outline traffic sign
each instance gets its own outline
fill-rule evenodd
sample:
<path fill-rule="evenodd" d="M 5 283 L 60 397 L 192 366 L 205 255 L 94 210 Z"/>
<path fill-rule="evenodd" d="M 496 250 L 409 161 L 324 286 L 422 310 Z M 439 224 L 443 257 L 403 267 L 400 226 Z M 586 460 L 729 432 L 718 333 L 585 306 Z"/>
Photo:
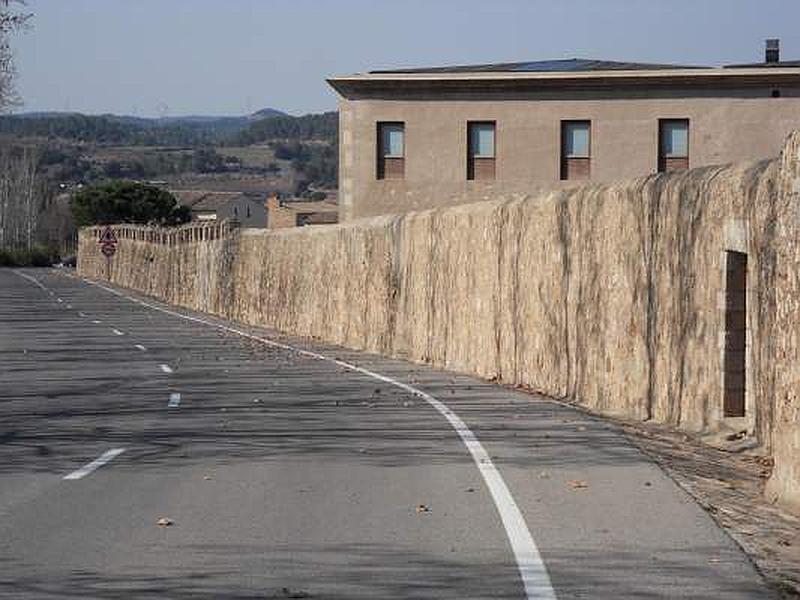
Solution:
<path fill-rule="evenodd" d="M 112 244 L 117 245 L 118 241 L 114 231 L 110 226 L 106 226 L 101 233 L 99 241 L 100 244 Z"/>
<path fill-rule="evenodd" d="M 115 254 L 116 250 L 116 243 L 104 243 L 100 245 L 102 254 L 108 258 L 110 258 Z"/>

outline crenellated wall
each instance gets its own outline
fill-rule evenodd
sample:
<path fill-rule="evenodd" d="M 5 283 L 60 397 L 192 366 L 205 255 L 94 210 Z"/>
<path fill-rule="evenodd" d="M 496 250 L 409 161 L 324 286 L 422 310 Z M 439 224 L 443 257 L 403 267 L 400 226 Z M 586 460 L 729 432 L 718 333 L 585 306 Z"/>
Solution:
<path fill-rule="evenodd" d="M 552 396 L 572 399 L 603 413 L 665 422 L 690 431 L 746 430 L 777 458 L 769 493 L 790 505 L 800 498 L 797 385 L 800 381 L 796 324 L 800 301 L 798 217 L 797 151 L 800 135 L 795 133 L 781 159 L 691 171 L 525 197 L 519 196 L 401 215 L 376 217 L 342 225 L 273 231 L 248 230 L 166 234 L 162 231 L 120 226 L 121 239 L 110 276 L 113 282 L 179 305 L 338 344 L 427 363 L 504 382 L 523 385 Z M 726 250 L 748 253 L 746 417 L 725 419 L 722 414 Z M 90 278 L 105 278 L 105 260 L 99 252 L 95 229 L 81 231 L 79 273 Z"/>

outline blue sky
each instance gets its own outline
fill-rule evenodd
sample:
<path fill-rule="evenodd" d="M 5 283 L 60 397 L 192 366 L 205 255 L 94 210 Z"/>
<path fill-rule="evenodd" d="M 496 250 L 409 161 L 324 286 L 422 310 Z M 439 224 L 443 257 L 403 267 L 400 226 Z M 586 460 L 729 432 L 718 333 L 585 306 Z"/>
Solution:
<path fill-rule="evenodd" d="M 213 0 L 28 0 L 29 9 L 35 13 L 32 30 L 14 39 L 19 74 L 18 87 L 25 103 L 21 110 L 67 110 L 95 113 L 113 112 L 146 116 L 196 114 L 245 114 L 266 106 L 295 114 L 335 109 L 336 97 L 323 80 L 328 76 L 380 68 L 579 57 L 714 65 L 762 60 L 764 38 L 781 37 L 784 58 L 800 58 L 800 2 L 796 0 Z"/>

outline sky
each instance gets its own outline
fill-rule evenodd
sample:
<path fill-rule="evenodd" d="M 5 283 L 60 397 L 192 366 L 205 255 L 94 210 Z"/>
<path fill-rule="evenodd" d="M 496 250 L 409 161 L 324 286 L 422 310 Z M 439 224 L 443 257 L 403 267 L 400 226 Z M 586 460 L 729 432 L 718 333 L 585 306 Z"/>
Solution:
<path fill-rule="evenodd" d="M 206 115 L 243 115 L 269 106 L 296 115 L 335 109 L 337 98 L 324 78 L 381 68 L 556 59 L 577 57 L 647 62 L 716 65 L 763 60 L 765 38 L 781 38 L 783 59 L 800 59 L 800 0 L 104 0 L 27 0 L 29 11 L 35 14 L 30 31 L 16 35 L 13 42 L 19 74 L 17 86 L 25 104 L 16 112 L 52 110 L 151 116 Z"/>

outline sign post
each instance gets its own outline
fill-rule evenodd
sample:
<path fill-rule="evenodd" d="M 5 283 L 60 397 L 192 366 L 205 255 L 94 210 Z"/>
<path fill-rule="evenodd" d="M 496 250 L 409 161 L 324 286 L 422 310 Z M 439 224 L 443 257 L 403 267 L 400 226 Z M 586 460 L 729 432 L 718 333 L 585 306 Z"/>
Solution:
<path fill-rule="evenodd" d="M 110 226 L 106 226 L 102 231 L 99 239 L 100 249 L 101 253 L 106 257 L 106 278 L 109 282 L 111 278 L 111 261 L 116 251 L 118 240 L 114 231 Z"/>

